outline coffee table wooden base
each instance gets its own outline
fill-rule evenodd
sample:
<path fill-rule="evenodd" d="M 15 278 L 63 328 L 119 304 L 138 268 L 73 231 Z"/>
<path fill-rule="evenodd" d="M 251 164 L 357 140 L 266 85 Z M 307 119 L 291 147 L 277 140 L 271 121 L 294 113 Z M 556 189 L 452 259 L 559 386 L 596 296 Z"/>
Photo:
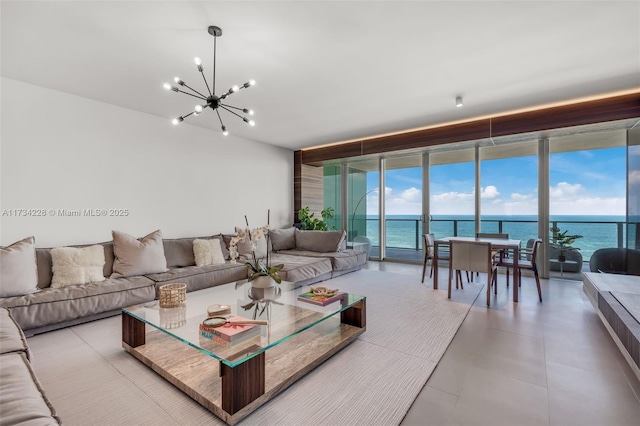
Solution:
<path fill-rule="evenodd" d="M 341 323 L 338 318 L 331 318 L 269 349 L 264 353 L 236 367 L 221 366 L 221 363 L 198 350 L 179 341 L 158 330 L 154 330 L 146 333 L 146 339 L 139 337 L 140 328 L 135 324 L 138 320 L 123 313 L 123 348 L 190 397 L 230 425 L 235 424 L 356 339 L 367 328 Z M 365 314 L 363 303 L 358 313 Z M 246 389 L 250 389 L 248 396 L 244 396 Z M 366 324 L 364 316 L 359 322 Z M 245 370 L 238 369 L 246 363 Z M 262 391 L 259 387 L 262 376 Z"/>

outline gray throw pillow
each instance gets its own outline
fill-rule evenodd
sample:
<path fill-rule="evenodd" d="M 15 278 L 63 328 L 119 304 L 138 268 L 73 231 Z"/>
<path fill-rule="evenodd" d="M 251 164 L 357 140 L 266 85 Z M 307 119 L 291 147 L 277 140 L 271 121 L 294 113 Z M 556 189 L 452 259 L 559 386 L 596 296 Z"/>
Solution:
<path fill-rule="evenodd" d="M 36 292 L 38 280 L 36 261 L 35 242 L 35 238 L 32 236 L 12 244 L 6 247 L 0 248 L 0 297 L 5 297 L 20 296 Z"/>
<path fill-rule="evenodd" d="M 273 251 L 293 249 L 297 248 L 296 247 L 295 232 L 296 227 L 290 227 L 292 228 L 269 230 L 269 236 Z"/>
<path fill-rule="evenodd" d="M 346 236 L 345 231 L 306 231 L 295 229 L 296 248 L 300 250 L 305 250 L 323 253 L 332 252 L 337 252 L 341 250 L 342 243 Z"/>
<path fill-rule="evenodd" d="M 164 252 L 161 230 L 157 230 L 140 239 L 136 239 L 123 232 L 116 231 L 112 231 L 115 258 L 111 278 L 117 278 L 163 272 L 167 272 L 167 264 Z"/>

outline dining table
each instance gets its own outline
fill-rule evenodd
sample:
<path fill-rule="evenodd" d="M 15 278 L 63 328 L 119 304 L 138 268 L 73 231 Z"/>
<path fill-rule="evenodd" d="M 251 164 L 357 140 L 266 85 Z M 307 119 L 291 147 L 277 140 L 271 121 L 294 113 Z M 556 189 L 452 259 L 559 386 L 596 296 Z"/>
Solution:
<path fill-rule="evenodd" d="M 509 251 L 513 257 L 513 282 L 513 302 L 518 302 L 518 298 L 520 279 L 518 259 L 520 258 L 520 250 L 521 240 L 515 239 L 486 238 L 484 237 L 461 237 L 456 236 L 440 238 L 434 240 L 434 250 L 432 262 L 434 266 L 433 271 L 433 289 L 438 289 L 438 258 L 439 247 L 446 246 L 450 248 L 451 242 L 455 240 L 460 241 L 467 241 L 486 242 L 491 243 L 491 248 L 497 251 L 502 250 Z M 451 263 L 449 260 L 449 268 L 451 268 Z"/>

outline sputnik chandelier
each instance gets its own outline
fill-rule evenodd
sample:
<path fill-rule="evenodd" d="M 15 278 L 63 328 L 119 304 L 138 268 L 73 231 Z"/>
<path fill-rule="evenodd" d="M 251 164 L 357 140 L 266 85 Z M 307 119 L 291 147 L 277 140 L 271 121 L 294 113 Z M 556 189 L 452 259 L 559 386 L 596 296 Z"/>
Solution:
<path fill-rule="evenodd" d="M 191 113 L 173 119 L 172 124 L 177 125 L 190 115 L 198 116 L 207 108 L 211 108 L 217 115 L 220 122 L 222 132 L 225 136 L 229 134 L 220 115 L 219 109 L 223 109 L 238 117 L 251 126 L 255 125 L 254 121 L 232 110 L 235 110 L 250 115 L 254 114 L 253 110 L 229 105 L 223 102 L 234 93 L 242 89 L 255 85 L 255 80 L 251 80 L 240 86 L 234 85 L 225 93 L 220 95 L 216 95 L 216 38 L 222 35 L 222 29 L 216 26 L 208 26 L 208 33 L 214 37 L 213 79 L 211 89 L 208 83 L 203 71 L 202 61 L 197 57 L 193 59 L 204 80 L 207 90 L 209 96 L 205 95 L 191 87 L 178 77 L 174 77 L 175 86 L 168 83 L 163 84 L 165 89 L 191 96 L 204 101 L 204 104 L 197 104 Z M 180 89 L 178 86 L 188 89 L 191 93 Z"/>

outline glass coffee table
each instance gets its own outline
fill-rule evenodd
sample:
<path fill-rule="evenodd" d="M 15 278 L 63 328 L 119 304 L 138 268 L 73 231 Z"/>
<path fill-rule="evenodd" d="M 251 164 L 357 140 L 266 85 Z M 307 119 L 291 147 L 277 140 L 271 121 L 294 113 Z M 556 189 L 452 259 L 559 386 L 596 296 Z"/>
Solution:
<path fill-rule="evenodd" d="M 173 308 L 160 308 L 158 300 L 125 308 L 122 312 L 123 348 L 210 411 L 229 424 L 236 423 L 350 343 L 366 330 L 366 297 L 346 293 L 342 299 L 323 306 L 299 300 L 296 296 L 308 290 L 308 285 L 295 290 L 290 283 L 266 289 L 254 288 L 247 281 L 222 285 L 188 293 L 184 305 Z M 202 326 L 202 322 L 208 317 L 207 310 L 214 305 L 223 305 L 222 315 L 234 315 L 249 319 L 266 320 L 268 325 L 256 325 L 239 338 L 231 339 Z"/>

